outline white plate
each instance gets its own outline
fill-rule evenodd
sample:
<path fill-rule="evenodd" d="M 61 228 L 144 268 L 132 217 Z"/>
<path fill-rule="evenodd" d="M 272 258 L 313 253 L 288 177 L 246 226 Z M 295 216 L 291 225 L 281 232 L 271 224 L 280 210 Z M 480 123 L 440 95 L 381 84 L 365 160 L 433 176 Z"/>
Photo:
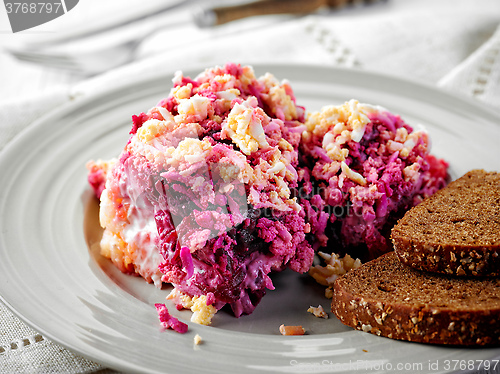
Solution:
<path fill-rule="evenodd" d="M 0 155 L 0 230 L 0 293 L 3 301 L 26 322 L 49 338 L 73 351 L 113 368 L 144 373 L 191 373 L 197 370 L 204 373 L 323 372 L 352 372 L 352 368 L 373 365 L 377 372 L 394 372 L 399 366 L 407 372 L 434 373 L 446 372 L 446 360 L 479 360 L 500 358 L 500 349 L 462 349 L 396 341 L 353 330 L 344 326 L 333 316 L 327 320 L 319 319 L 306 312 L 309 306 L 320 304 L 329 309 L 322 288 L 308 278 L 288 271 L 273 278 L 277 290 L 268 293 L 253 315 L 236 319 L 224 311 L 218 312 L 211 327 L 189 323 L 189 332 L 183 335 L 161 330 L 153 303 L 163 302 L 168 290 L 158 290 L 137 278 L 122 274 L 86 244 L 95 240 L 90 229 L 84 235 L 84 222 L 91 230 L 96 219 L 84 220 L 85 212 L 95 218 L 97 208 L 86 182 L 86 160 L 117 156 L 127 140 L 131 115 L 147 110 L 169 93 L 171 76 L 163 76 L 153 81 L 142 81 L 126 88 L 79 100 L 56 111 L 36 123 L 13 142 Z M 411 124 L 423 123 L 430 132 L 435 155 L 448 159 L 452 177 L 457 177 L 474 167 L 500 171 L 500 149 L 497 143 L 500 138 L 500 117 L 480 106 L 426 86 L 365 72 L 314 67 L 266 65 L 255 67 L 256 73 L 272 72 L 280 79 L 289 79 L 300 103 L 312 111 L 331 103 L 341 103 L 352 98 L 382 106 L 400 115 Z M 281 323 L 303 325 L 309 334 L 297 337 L 281 336 L 277 329 Z M 167 304 L 172 313 L 186 322 L 190 313 L 176 311 L 172 304 Z M 196 333 L 203 338 L 204 344 L 195 347 L 192 340 Z"/>

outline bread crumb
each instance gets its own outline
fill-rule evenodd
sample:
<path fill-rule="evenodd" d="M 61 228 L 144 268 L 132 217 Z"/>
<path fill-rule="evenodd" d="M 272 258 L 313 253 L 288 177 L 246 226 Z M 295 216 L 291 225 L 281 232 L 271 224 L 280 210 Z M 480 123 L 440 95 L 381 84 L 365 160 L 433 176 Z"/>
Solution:
<path fill-rule="evenodd" d="M 194 337 L 194 343 L 195 345 L 199 345 L 202 344 L 203 341 L 200 335 L 198 334 L 197 333 Z"/>
<path fill-rule="evenodd" d="M 305 333 L 305 329 L 301 326 L 285 326 L 283 323 L 279 328 L 280 333 L 283 335 L 304 335 Z"/>
<path fill-rule="evenodd" d="M 321 305 L 317 305 L 319 306 L 317 307 L 310 306 L 308 310 L 306 311 L 312 313 L 315 317 L 327 319 L 328 318 L 328 314 L 326 313 Z"/>

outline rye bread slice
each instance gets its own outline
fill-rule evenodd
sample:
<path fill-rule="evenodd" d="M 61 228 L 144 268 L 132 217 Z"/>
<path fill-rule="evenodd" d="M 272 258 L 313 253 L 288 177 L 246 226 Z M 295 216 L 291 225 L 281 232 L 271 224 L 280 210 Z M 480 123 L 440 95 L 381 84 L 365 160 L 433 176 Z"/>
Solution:
<path fill-rule="evenodd" d="M 393 251 L 364 264 L 360 268 L 352 270 L 337 279 L 334 284 L 331 310 L 345 325 L 380 336 L 416 342 L 466 346 L 500 345 L 500 278 L 458 277 L 422 272 L 403 265 Z"/>
<path fill-rule="evenodd" d="M 408 211 L 393 228 L 391 234 L 394 250 L 404 264 L 421 270 L 463 276 L 500 276 L 500 173 L 472 170 Z"/>

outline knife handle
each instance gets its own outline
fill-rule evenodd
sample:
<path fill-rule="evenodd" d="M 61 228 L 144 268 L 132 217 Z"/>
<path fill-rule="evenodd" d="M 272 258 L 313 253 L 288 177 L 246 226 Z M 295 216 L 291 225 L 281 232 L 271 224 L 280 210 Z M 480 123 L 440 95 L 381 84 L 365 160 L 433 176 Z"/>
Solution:
<path fill-rule="evenodd" d="M 233 6 L 225 6 L 208 9 L 204 9 L 195 14 L 195 21 L 199 27 L 207 27 L 224 24 L 236 20 L 254 16 L 277 14 L 304 14 L 316 11 L 323 7 L 338 8 L 353 2 L 353 0 L 260 0 Z"/>

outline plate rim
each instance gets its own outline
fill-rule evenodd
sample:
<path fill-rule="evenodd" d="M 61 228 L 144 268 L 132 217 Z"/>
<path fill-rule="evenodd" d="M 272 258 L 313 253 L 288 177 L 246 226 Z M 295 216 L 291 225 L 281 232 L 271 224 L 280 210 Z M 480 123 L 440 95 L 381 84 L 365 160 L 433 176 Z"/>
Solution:
<path fill-rule="evenodd" d="M 488 116 L 496 120 L 496 125 L 500 127 L 500 114 L 485 104 L 470 98 L 428 84 L 386 74 L 356 69 L 342 68 L 304 64 L 279 64 L 268 63 L 264 64 L 249 64 L 257 70 L 270 71 L 280 80 L 287 78 L 279 76 L 281 68 L 307 71 L 311 69 L 353 76 L 369 77 L 376 80 L 389 81 L 386 86 L 391 86 L 392 81 L 409 87 L 417 86 L 424 90 L 440 95 L 482 111 Z M 2 165 L 17 148 L 33 136 L 32 133 L 37 129 L 44 126 L 53 119 L 103 98 L 119 93 L 125 89 L 130 91 L 134 88 L 143 95 L 148 95 L 149 91 L 145 92 L 137 87 L 146 86 L 150 82 L 173 77 L 173 72 L 163 72 L 157 77 L 149 77 L 145 79 L 138 77 L 119 87 L 110 87 L 95 94 L 76 98 L 45 114 L 25 128 L 0 151 L 0 165 Z M 80 351 L 80 349 L 59 340 L 56 335 L 24 317 L 1 293 L 0 298 L 7 308 L 22 321 L 48 338 L 58 344 L 81 356 L 110 367 L 117 367 L 116 362 L 112 363 L 91 357 Z M 186 70 L 185 74 L 202 71 L 206 68 L 195 69 L 196 67 Z M 117 366 L 122 370 L 131 370 L 128 366 Z M 0 191 L 0 203 L 6 197 Z M 305 339 L 315 339 L 311 335 Z M 166 87 L 167 94 L 171 87 Z M 500 358 L 500 352 L 497 353 Z"/>

